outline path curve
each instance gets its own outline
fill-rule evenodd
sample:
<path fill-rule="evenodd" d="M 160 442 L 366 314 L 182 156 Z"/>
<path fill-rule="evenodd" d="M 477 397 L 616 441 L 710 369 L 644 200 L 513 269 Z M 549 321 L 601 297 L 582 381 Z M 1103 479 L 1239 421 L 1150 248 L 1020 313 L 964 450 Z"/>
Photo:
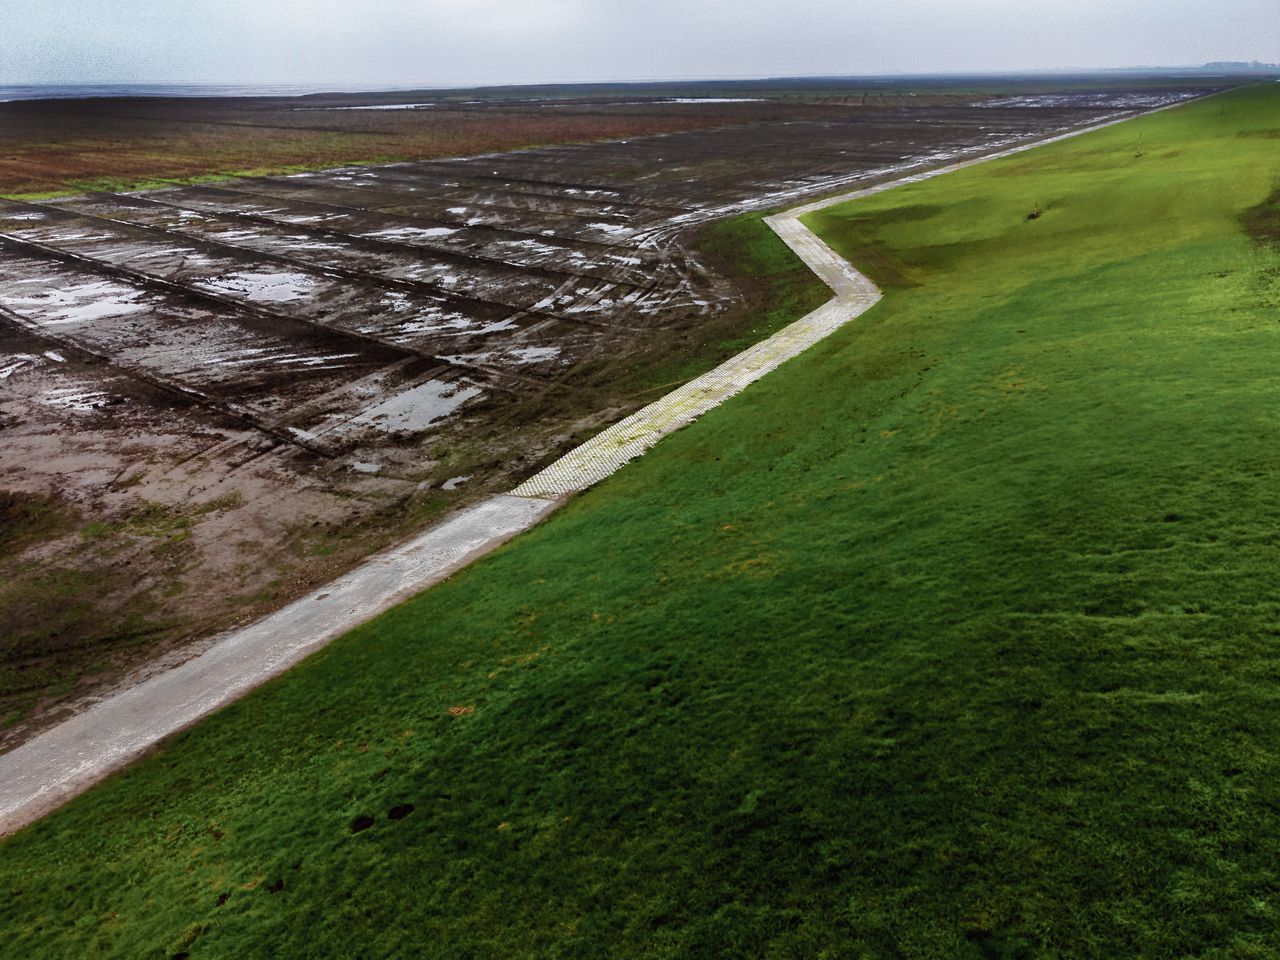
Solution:
<path fill-rule="evenodd" d="M 568 497 L 598 483 L 669 435 L 864 313 L 882 297 L 876 286 L 808 229 L 799 218 L 816 210 L 1037 147 L 1132 119 L 1124 117 L 824 199 L 766 218 L 770 227 L 834 291 L 834 298 L 808 315 L 595 436 L 507 494 L 495 496 L 461 512 L 394 549 L 375 556 L 350 573 L 253 624 L 220 637 L 200 656 L 98 703 L 0 757 L 0 837 L 24 827 L 134 761 L 165 738 L 188 727 L 283 672 L 334 639 L 436 583 L 541 521 Z"/>

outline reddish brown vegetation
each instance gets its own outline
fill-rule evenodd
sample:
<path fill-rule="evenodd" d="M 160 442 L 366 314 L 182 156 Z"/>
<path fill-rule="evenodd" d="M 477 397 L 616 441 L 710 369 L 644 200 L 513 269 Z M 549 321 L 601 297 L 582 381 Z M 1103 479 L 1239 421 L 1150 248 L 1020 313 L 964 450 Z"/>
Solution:
<path fill-rule="evenodd" d="M 289 106 L 261 107 L 244 101 L 204 104 L 185 102 L 81 101 L 0 105 L 0 195 L 117 186 L 153 179 L 181 179 L 251 170 L 263 172 L 297 166 L 332 166 L 371 160 L 420 159 L 481 153 L 550 144 L 618 139 L 732 123 L 734 111 L 702 108 L 603 112 L 599 110 L 548 108 L 513 110 L 491 108 L 378 111 L 300 109 Z"/>

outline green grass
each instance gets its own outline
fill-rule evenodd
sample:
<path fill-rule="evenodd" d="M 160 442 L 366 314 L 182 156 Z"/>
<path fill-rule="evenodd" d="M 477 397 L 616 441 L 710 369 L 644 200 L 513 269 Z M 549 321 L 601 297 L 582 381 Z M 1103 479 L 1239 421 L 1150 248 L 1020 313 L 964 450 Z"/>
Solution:
<path fill-rule="evenodd" d="M 16 957 L 939 957 L 1276 957 L 1280 945 L 1280 391 L 1280 253 L 1250 225 L 1276 185 L 1280 87 L 1250 89 L 873 198 L 813 218 L 840 250 L 875 252 L 874 271 L 895 284 L 874 311 L 685 431 L 503 551 L 336 643 L 294 671 L 0 847 L 0 955 Z"/>
<path fill-rule="evenodd" d="M 0 489 L 0 562 L 19 553 L 33 543 L 62 533 L 74 524 L 76 511 L 60 498 Z"/>

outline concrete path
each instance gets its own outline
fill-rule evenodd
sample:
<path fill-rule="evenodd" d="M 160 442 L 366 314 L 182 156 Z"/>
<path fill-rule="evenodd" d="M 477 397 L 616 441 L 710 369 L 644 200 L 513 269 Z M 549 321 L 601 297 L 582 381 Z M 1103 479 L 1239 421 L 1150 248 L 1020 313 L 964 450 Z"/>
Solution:
<path fill-rule="evenodd" d="M 223 637 L 198 657 L 99 703 L 0 758 L 0 837 L 27 825 L 138 758 L 164 738 L 187 727 L 281 673 L 333 639 L 443 579 L 543 519 L 566 497 L 599 482 L 658 442 L 865 312 L 880 299 L 880 290 L 804 226 L 799 218 L 823 207 L 953 171 L 1123 121 L 1111 121 L 827 199 L 767 218 L 768 225 L 834 290 L 835 298 L 810 314 L 584 443 L 507 495 L 494 497 L 462 512 L 395 549 L 376 556 L 347 575 L 270 616 Z"/>

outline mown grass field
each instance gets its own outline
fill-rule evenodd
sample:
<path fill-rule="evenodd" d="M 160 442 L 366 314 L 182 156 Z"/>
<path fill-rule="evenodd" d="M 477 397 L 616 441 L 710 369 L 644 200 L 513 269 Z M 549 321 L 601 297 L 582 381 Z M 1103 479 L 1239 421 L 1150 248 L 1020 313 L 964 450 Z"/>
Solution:
<path fill-rule="evenodd" d="M 813 219 L 825 235 L 888 286 L 876 309 L 477 566 L 349 636 L 123 775 L 0 846 L 0 955 L 7 957 L 1098 957 L 1271 957 L 1280 953 L 1280 470 L 1280 250 L 1276 246 L 1280 87 L 1233 93 L 836 209 Z"/>

